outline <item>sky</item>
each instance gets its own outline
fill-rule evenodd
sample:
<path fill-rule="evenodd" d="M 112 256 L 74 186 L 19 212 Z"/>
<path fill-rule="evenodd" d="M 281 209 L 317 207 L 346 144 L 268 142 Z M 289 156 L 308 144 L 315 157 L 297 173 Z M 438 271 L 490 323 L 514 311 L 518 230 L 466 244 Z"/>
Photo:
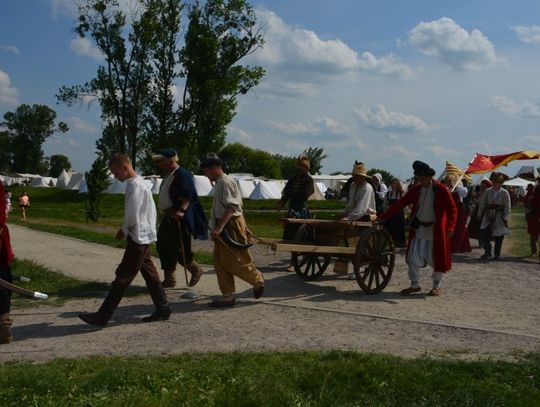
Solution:
<path fill-rule="evenodd" d="M 439 173 L 443 170 L 446 160 L 464 168 L 477 152 L 490 155 L 523 150 L 540 150 L 540 1 L 462 0 L 447 1 L 419 0 L 376 0 L 253 0 L 252 4 L 264 29 L 265 45 L 244 62 L 265 67 L 267 73 L 259 85 L 239 100 L 237 114 L 228 128 L 227 142 L 240 142 L 251 147 L 285 155 L 298 155 L 307 147 L 322 147 L 329 157 L 323 162 L 323 172 L 350 171 L 355 160 L 364 162 L 368 168 L 383 168 L 402 178 L 410 176 L 412 162 L 417 159 L 427 162 Z M 66 154 L 78 172 L 88 169 L 95 158 L 95 142 L 102 130 L 98 105 L 82 103 L 70 108 L 56 103 L 55 95 L 61 86 L 81 84 L 93 77 L 103 58 L 90 41 L 79 39 L 73 32 L 76 10 L 73 0 L 0 0 L 0 116 L 22 104 L 45 104 L 58 111 L 58 118 L 70 126 L 69 133 L 51 137 L 44 145 L 45 155 Z M 521 164 L 540 166 L 536 160 L 510 164 L 504 171 L 513 176 Z"/>

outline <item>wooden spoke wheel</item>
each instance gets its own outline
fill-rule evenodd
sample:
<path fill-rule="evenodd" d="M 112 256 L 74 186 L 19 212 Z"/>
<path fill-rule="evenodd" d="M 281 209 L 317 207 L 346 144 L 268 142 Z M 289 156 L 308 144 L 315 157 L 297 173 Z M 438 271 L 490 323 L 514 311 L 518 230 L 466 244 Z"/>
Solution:
<path fill-rule="evenodd" d="M 386 229 L 380 226 L 367 229 L 361 236 L 357 246 L 353 264 L 357 282 L 364 291 L 369 294 L 376 294 L 383 290 L 387 285 L 390 280 L 394 268 L 395 256 L 395 248 L 392 238 Z"/>
<path fill-rule="evenodd" d="M 296 252 L 292 252 L 292 264 L 298 276 L 307 281 L 314 280 L 321 276 L 329 265 L 331 259 L 331 255 L 322 253 Z M 317 244 L 314 228 L 312 226 L 304 224 L 300 226 L 295 236 L 295 240 L 300 244 L 307 244 L 312 245 Z"/>

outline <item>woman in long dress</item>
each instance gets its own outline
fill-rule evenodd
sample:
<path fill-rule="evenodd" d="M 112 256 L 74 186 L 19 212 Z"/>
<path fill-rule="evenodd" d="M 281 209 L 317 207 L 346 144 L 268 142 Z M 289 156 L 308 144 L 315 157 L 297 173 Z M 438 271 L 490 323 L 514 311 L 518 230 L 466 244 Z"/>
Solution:
<path fill-rule="evenodd" d="M 452 197 L 457 208 L 457 218 L 453 236 L 452 239 L 452 253 L 463 253 L 472 251 L 466 226 L 467 216 L 463 200 L 468 194 L 467 188 L 463 186 L 457 175 L 453 174 L 448 174 L 445 178 L 445 183 L 451 192 Z"/>

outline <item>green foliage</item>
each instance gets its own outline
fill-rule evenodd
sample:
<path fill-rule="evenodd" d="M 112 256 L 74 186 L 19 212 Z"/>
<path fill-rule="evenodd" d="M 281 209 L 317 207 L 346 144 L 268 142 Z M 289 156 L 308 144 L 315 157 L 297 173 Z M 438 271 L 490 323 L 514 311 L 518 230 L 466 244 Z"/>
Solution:
<path fill-rule="evenodd" d="M 5 406 L 33 405 L 150 406 L 428 406 L 534 406 L 540 404 L 540 357 L 534 353 L 515 363 L 492 361 L 467 362 L 425 359 L 405 359 L 377 354 L 363 354 L 351 352 L 331 351 L 330 352 L 195 354 L 172 355 L 161 357 L 100 357 L 73 359 L 60 359 L 45 363 L 11 363 L 0 366 L 0 398 Z"/>
<path fill-rule="evenodd" d="M 111 182 L 108 173 L 107 161 L 99 154 L 94 162 L 90 171 L 85 173 L 85 177 L 88 190 L 88 203 L 87 214 L 88 218 L 94 222 L 98 221 L 101 215 L 100 210 L 100 204 L 102 197 L 102 193 L 107 189 Z"/>
<path fill-rule="evenodd" d="M 0 150 L 0 172 L 9 172 L 11 168 L 12 159 L 12 155 L 10 143 L 9 133 L 6 131 L 0 131 L 0 146 L 3 146 Z"/>
<path fill-rule="evenodd" d="M 45 167 L 43 161 L 43 155 L 42 146 L 46 139 L 56 132 L 60 132 L 64 133 L 68 131 L 67 125 L 62 122 L 55 124 L 57 113 L 47 106 L 35 104 L 31 106 L 26 104 L 22 104 L 13 112 L 8 112 L 4 114 L 4 122 L 0 123 L 7 128 L 2 137 L 6 143 L 7 149 L 2 143 L 2 149 L 11 152 L 7 157 L 12 161 L 10 171 L 24 173 L 37 173 L 44 174 Z M 4 157 L 3 162 L 8 158 Z"/>
<path fill-rule="evenodd" d="M 321 147 L 310 147 L 303 151 L 303 155 L 307 156 L 310 160 L 311 164 L 310 173 L 313 174 L 319 174 L 322 167 L 322 161 L 329 156 L 324 153 L 324 149 Z"/>
<path fill-rule="evenodd" d="M 62 170 L 69 171 L 72 167 L 68 157 L 64 155 L 57 154 L 50 157 L 49 166 L 49 176 L 56 178 L 61 174 Z"/>
<path fill-rule="evenodd" d="M 70 106 L 86 98 L 93 98 L 99 101 L 105 128 L 102 138 L 97 142 L 98 149 L 106 159 L 114 152 L 127 152 L 134 164 L 143 162 L 143 172 L 153 172 L 154 168 L 147 153 L 162 147 L 173 147 L 182 155 L 184 167 L 193 168 L 196 159 L 205 153 L 218 150 L 224 145 L 226 125 L 233 119 L 237 105 L 236 98 L 257 84 L 264 73 L 263 68 L 243 66 L 238 63 L 262 44 L 262 37 L 255 27 L 256 19 L 253 9 L 246 0 L 208 0 L 202 6 L 197 2 L 193 3 L 188 14 L 189 25 L 184 40 L 180 40 L 182 3 L 178 0 L 146 0 L 140 2 L 138 12 L 133 15 L 129 27 L 125 13 L 118 6 L 118 0 L 83 0 L 79 6 L 79 18 L 74 31 L 82 37 L 90 37 L 104 56 L 105 63 L 99 67 L 94 78 L 84 84 L 60 88 L 56 99 Z M 178 76 L 182 76 L 184 85 L 180 106 L 176 109 L 172 91 Z"/>
<path fill-rule="evenodd" d="M 251 173 L 255 176 L 262 176 L 270 178 L 279 179 L 282 177 L 280 163 L 274 156 L 267 152 L 251 148 L 238 143 L 234 143 L 226 146 L 219 152 L 220 158 L 225 162 L 228 172 L 235 173 Z"/>
<path fill-rule="evenodd" d="M 274 156 L 279 162 L 280 166 L 281 174 L 284 179 L 288 179 L 295 175 L 297 166 L 297 157 L 293 157 L 285 156 L 278 154 Z"/>
<path fill-rule="evenodd" d="M 392 179 L 396 178 L 389 172 L 385 170 L 376 168 L 372 168 L 367 171 L 368 175 L 372 176 L 376 173 L 380 173 L 382 175 L 384 183 L 388 186 L 391 184 Z"/>

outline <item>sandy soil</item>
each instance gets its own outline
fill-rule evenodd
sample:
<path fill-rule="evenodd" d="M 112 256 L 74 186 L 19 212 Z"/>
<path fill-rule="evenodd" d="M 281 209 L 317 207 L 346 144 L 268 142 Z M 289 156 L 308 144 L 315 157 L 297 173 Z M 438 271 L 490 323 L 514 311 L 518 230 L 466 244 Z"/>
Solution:
<path fill-rule="evenodd" d="M 508 257 L 499 262 L 481 263 L 477 260 L 481 253 L 476 249 L 470 254 L 454 256 L 454 268 L 446 277 L 441 298 L 426 296 L 430 286 L 430 272 L 425 268 L 422 294 L 406 297 L 399 296 L 399 290 L 409 285 L 402 251 L 398 253 L 394 276 L 385 291 L 377 295 L 365 295 L 355 281 L 328 271 L 316 282 L 304 282 L 295 274 L 284 271 L 288 261 L 287 253 L 269 254 L 265 248 L 259 247 L 252 251 L 267 281 L 265 296 L 260 300 L 253 300 L 251 288 L 242 282 L 237 285 L 239 301 L 235 308 L 219 310 L 207 308 L 208 297 L 220 293 L 211 267 L 194 290 L 201 297 L 194 301 L 181 298 L 187 290 L 180 288 L 167 291 L 174 311 L 169 321 L 149 324 L 141 323 L 139 318 L 152 312 L 151 300 L 146 296 L 124 299 L 106 329 L 95 329 L 84 324 L 77 318 L 77 313 L 96 310 L 101 302 L 100 298 L 70 302 L 61 307 L 42 306 L 13 311 L 15 342 L 1 347 L 0 362 L 19 360 L 44 361 L 59 357 L 71 357 L 95 355 L 156 355 L 186 352 L 231 351 L 270 351 L 338 349 L 387 353 L 405 357 L 429 356 L 468 359 L 489 358 L 512 359 L 526 352 L 540 351 L 540 291 L 540 265 L 533 261 Z M 12 226 L 14 246 L 19 257 L 35 259 L 49 267 L 80 278 L 110 281 L 116 264 L 120 261 L 123 251 Z"/>

